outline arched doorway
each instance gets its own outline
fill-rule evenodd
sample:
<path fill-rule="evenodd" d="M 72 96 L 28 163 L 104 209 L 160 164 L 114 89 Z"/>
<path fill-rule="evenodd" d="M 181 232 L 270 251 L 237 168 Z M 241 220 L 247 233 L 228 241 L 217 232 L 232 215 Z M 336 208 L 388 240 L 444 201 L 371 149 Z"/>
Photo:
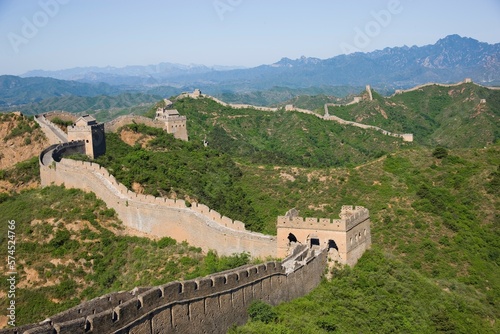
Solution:
<path fill-rule="evenodd" d="M 338 246 L 334 240 L 333 239 L 329 239 L 328 242 L 328 250 L 329 266 L 333 266 L 335 262 L 340 262 L 341 260 L 339 252 Z"/>
<path fill-rule="evenodd" d="M 293 243 L 297 243 L 298 241 L 296 237 L 293 233 L 289 233 L 288 237 L 287 237 L 289 241 L 289 244 Z"/>
<path fill-rule="evenodd" d="M 329 240 L 328 241 L 328 250 L 334 249 L 338 251 L 338 247 L 335 241 L 331 239 Z"/>

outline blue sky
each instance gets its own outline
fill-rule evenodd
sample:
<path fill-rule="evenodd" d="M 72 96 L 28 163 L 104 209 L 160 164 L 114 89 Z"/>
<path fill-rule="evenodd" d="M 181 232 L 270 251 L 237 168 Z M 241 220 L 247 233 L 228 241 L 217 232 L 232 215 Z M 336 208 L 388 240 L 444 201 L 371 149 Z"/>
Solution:
<path fill-rule="evenodd" d="M 167 62 L 189 64 L 254 66 L 273 63 L 284 57 L 297 58 L 301 56 L 327 58 L 347 52 L 358 51 L 366 52 L 389 47 L 433 44 L 439 39 L 451 34 L 457 34 L 490 43 L 500 43 L 500 0 L 455 1 L 449 0 L 434 1 L 426 0 L 361 0 L 357 1 L 335 0 L 122 0 L 0 0 L 0 74 L 20 74 L 33 69 L 55 70 L 81 66 L 107 66 L 146 65 Z"/>

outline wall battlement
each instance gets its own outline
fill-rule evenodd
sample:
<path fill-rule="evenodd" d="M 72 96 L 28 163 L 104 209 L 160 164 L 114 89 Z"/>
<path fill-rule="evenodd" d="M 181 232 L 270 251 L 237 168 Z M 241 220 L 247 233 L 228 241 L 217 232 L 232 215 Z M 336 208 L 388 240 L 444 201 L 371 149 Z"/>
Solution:
<path fill-rule="evenodd" d="M 43 115 L 35 115 L 34 119 L 39 125 L 49 141 L 52 144 L 68 142 L 67 135 L 55 124 L 49 120 Z"/>
<path fill-rule="evenodd" d="M 78 126 L 72 125 L 68 127 L 68 131 L 90 131 L 92 128 L 92 126 Z"/>
<path fill-rule="evenodd" d="M 279 216 L 277 220 L 277 228 L 281 227 L 285 228 L 292 227 L 296 229 L 312 229 L 310 228 L 334 231 L 341 231 L 345 232 L 353 228 L 353 227 L 369 218 L 369 212 L 366 208 L 358 206 L 355 207 L 351 206 L 343 206 L 340 215 L 340 219 L 319 218 L 294 216 L 295 217 L 285 216 Z"/>
<path fill-rule="evenodd" d="M 169 236 L 177 240 L 185 240 L 191 244 L 200 247 L 205 251 L 212 249 L 217 251 L 221 255 L 231 255 L 235 253 L 248 252 L 253 256 L 264 258 L 269 256 L 276 257 L 276 241 L 275 237 L 249 231 L 245 229 L 244 223 L 222 215 L 218 212 L 200 203 L 193 203 L 189 208 L 183 200 L 176 200 L 135 193 L 119 182 L 108 170 L 96 163 L 74 160 L 63 158 L 58 161 L 47 163 L 48 154 L 59 160 L 62 150 L 75 144 L 69 143 L 44 152 L 40 158 L 41 163 L 40 168 L 42 186 L 46 186 L 51 184 L 60 185 L 64 184 L 67 188 L 77 188 L 93 192 L 111 208 L 115 209 L 118 216 L 125 225 L 157 238 Z"/>
<path fill-rule="evenodd" d="M 143 202 L 148 204 L 163 205 L 169 207 L 188 209 L 201 214 L 209 218 L 224 227 L 230 228 L 239 231 L 243 231 L 253 233 L 245 229 L 244 223 L 240 221 L 234 220 L 223 215 L 205 205 L 196 202 L 192 203 L 191 207 L 187 206 L 184 200 L 180 199 L 170 199 L 162 197 L 155 197 L 151 195 L 142 194 L 138 194 L 130 190 L 125 186 L 117 181 L 115 177 L 105 168 L 94 162 L 81 161 L 63 158 L 60 162 L 65 165 L 84 169 L 88 171 L 95 172 L 106 178 L 109 183 L 117 188 L 121 196 L 119 197 Z M 63 145 L 58 145 L 56 150 L 73 146 L 75 143 L 67 143 Z"/>
<path fill-rule="evenodd" d="M 185 121 L 188 119 L 186 118 L 188 117 L 179 115 L 177 116 L 168 116 L 162 115 L 157 117 L 156 120 L 169 121 Z"/>
<path fill-rule="evenodd" d="M 312 253 L 307 249 L 281 262 L 268 262 L 264 264 L 245 266 L 206 277 L 180 282 L 173 282 L 149 288 L 137 288 L 128 292 L 112 293 L 83 303 L 66 311 L 53 316 L 40 323 L 0 331 L 2 333 L 54 333 L 58 334 L 67 333 L 147 333 L 147 334 L 172 332 L 183 333 L 225 333 L 233 324 L 240 325 L 247 321 L 247 308 L 253 300 L 261 300 L 275 305 L 307 294 L 320 282 L 323 270 L 326 265 L 326 252 Z M 287 272 L 286 268 L 295 268 Z"/>

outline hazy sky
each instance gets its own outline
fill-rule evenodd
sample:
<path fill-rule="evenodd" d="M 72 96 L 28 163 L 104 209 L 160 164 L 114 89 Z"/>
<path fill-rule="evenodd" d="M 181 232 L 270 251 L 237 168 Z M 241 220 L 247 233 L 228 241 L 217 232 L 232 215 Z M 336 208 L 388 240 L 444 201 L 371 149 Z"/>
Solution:
<path fill-rule="evenodd" d="M 354 51 L 370 51 L 386 47 L 434 44 L 439 39 L 451 34 L 457 34 L 491 43 L 500 43 L 500 0 L 494 0 L 369 0 L 349 1 L 343 0 L 105 0 L 0 0 L 0 74 L 20 74 L 33 69 L 53 70 L 81 66 L 108 66 L 145 65 L 169 62 L 184 64 L 227 65 L 253 66 L 274 63 L 283 57 L 296 58 L 301 56 L 327 58 Z"/>

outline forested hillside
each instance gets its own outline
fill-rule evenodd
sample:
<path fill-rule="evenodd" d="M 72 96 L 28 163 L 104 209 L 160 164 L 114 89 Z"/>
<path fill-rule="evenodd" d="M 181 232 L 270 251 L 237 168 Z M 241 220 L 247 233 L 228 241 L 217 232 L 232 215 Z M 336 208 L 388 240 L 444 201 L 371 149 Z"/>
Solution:
<path fill-rule="evenodd" d="M 439 145 L 452 148 L 467 147 L 481 147 L 496 142 L 500 137 L 500 90 L 489 89 L 469 83 L 453 87 L 427 86 L 417 90 L 385 98 L 374 92 L 374 101 L 363 101 L 358 104 L 347 106 L 329 108 L 329 113 L 340 117 L 344 119 L 377 126 L 395 133 L 413 133 L 415 142 L 422 145 L 435 146 Z"/>
<path fill-rule="evenodd" d="M 178 141 L 161 130 L 134 123 L 107 137 L 107 153 L 97 160 L 133 191 L 203 203 L 232 218 L 244 221 L 249 229 L 275 235 L 275 218 L 295 206 L 302 216 L 337 218 L 341 205 L 361 205 L 370 209 L 373 249 L 365 254 L 354 268 L 336 268 L 330 281 L 326 280 L 308 296 L 273 308 L 265 305 L 256 305 L 251 313 L 253 318 L 246 326 L 232 330 L 238 333 L 324 333 L 328 332 L 425 333 L 441 332 L 472 333 L 494 333 L 500 331 L 500 250 L 500 155 L 497 92 L 468 84 L 452 88 L 430 87 L 386 99 L 375 93 L 374 100 L 329 111 L 345 118 L 380 126 L 393 132 L 414 132 L 416 141 L 410 144 L 371 130 L 364 130 L 323 120 L 311 115 L 286 111 L 269 112 L 224 107 L 209 99 L 178 99 L 173 106 L 188 118 L 189 142 Z M 248 255 L 219 258 L 213 253 L 202 255 L 199 249 L 170 239 L 151 240 L 131 235 L 109 209 L 92 194 L 55 187 L 28 189 L 39 183 L 37 157 L 0 171 L 0 184 L 9 186 L 0 190 L 0 220 L 16 219 L 20 280 L 18 301 L 25 306 L 19 313 L 19 324 L 40 320 L 51 314 L 103 293 L 198 276 L 247 263 Z M 36 126 L 19 118 L 19 124 L 12 123 L 5 135 L 28 142 L 41 134 Z M 6 237 L 1 237 L 0 247 L 6 250 Z M 308 101 L 316 103 L 322 97 Z"/>
<path fill-rule="evenodd" d="M 293 165 L 300 166 L 321 167 L 355 165 L 397 150 L 403 147 L 411 147 L 412 143 L 405 143 L 400 139 L 385 136 L 375 131 L 361 129 L 323 120 L 311 115 L 281 110 L 276 112 L 269 112 L 252 109 L 235 109 L 223 106 L 209 99 L 196 99 L 186 98 L 175 101 L 174 107 L 183 115 L 187 115 L 190 140 L 200 142 L 205 139 L 210 147 L 219 150 L 244 161 L 260 164 Z"/>
<path fill-rule="evenodd" d="M 500 214 L 500 147 L 496 145 L 486 149 L 451 150 L 446 155 L 440 150 L 417 149 L 398 152 L 363 166 L 337 169 L 305 169 L 289 167 L 260 169 L 253 166 L 243 167 L 247 189 L 258 215 L 266 215 L 269 226 L 273 226 L 276 214 L 283 214 L 286 208 L 297 207 L 303 216 L 335 216 L 341 205 L 350 204 L 362 205 L 370 209 L 373 250 L 364 255 L 355 267 L 335 270 L 331 281 L 325 281 L 308 296 L 267 311 L 274 315 L 267 325 L 258 319 L 270 319 L 259 316 L 236 333 L 324 333 L 332 331 L 374 333 L 432 333 L 436 332 L 463 333 L 496 333 L 500 328 L 500 278 Z"/>
<path fill-rule="evenodd" d="M 72 113 L 79 114 L 87 113 L 92 114 L 101 122 L 111 120 L 121 115 L 128 114 L 141 114 L 148 110 L 161 97 L 140 93 L 124 93 L 112 96 L 107 95 L 91 96 L 77 96 L 73 95 L 53 97 L 46 98 L 41 101 L 31 103 L 18 107 L 12 107 L 16 109 L 20 109 L 25 115 L 31 115 L 43 113 L 56 110 L 61 110 Z"/>

